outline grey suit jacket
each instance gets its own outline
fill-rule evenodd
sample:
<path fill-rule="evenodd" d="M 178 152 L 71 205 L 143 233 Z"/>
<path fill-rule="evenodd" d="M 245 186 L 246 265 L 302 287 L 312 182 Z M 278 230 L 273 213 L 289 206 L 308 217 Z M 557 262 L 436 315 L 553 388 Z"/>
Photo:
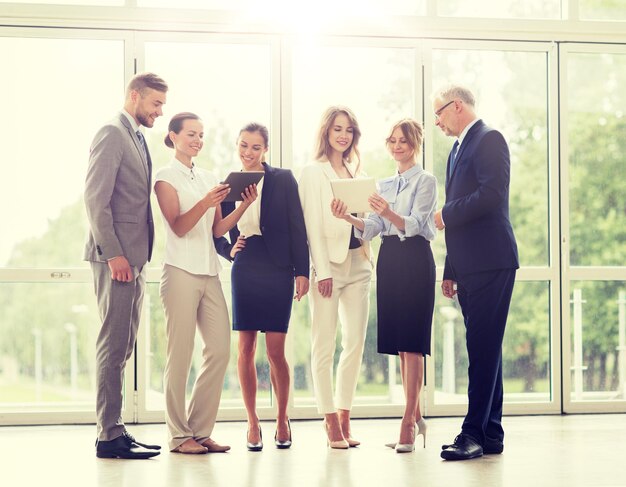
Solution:
<path fill-rule="evenodd" d="M 150 259 L 153 245 L 154 229 L 150 200 L 151 182 L 151 166 L 150 155 L 144 156 L 141 144 L 129 121 L 122 112 L 98 131 L 92 142 L 85 186 L 84 197 L 90 230 L 84 253 L 84 260 L 104 262 L 116 256 L 124 255 L 131 266 L 142 266 Z"/>

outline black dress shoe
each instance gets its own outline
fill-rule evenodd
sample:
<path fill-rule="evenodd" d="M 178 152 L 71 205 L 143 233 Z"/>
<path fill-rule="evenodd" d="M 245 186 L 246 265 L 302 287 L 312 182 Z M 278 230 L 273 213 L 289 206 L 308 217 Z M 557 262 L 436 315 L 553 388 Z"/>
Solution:
<path fill-rule="evenodd" d="M 152 450 L 160 450 L 161 446 L 157 445 L 145 444 L 138 441 L 125 429 L 122 435 L 130 448 L 138 446 L 141 447 Z"/>
<path fill-rule="evenodd" d="M 485 442 L 483 446 L 483 454 L 500 454 L 503 452 L 504 446 L 502 441 L 494 438 L 486 437 Z"/>
<path fill-rule="evenodd" d="M 444 445 L 445 447 L 441 453 L 441 457 L 446 460 L 465 460 L 479 457 L 483 455 L 483 449 L 480 444 L 476 442 L 473 438 L 468 435 L 461 433 L 455 439 L 453 445 Z"/>
<path fill-rule="evenodd" d="M 148 451 L 133 443 L 133 446 L 129 445 L 128 439 L 123 435 L 121 436 L 109 441 L 97 441 L 96 446 L 96 456 L 99 458 L 110 458 L 133 459 L 148 459 L 161 454 L 157 451 Z"/>

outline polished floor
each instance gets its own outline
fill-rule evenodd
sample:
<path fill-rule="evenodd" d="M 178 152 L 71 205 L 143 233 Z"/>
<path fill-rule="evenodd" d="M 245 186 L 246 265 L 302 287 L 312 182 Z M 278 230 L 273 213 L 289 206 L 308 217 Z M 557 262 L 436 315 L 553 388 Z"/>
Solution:
<path fill-rule="evenodd" d="M 261 453 L 248 452 L 245 448 L 245 423 L 217 423 L 213 439 L 232 445 L 230 453 L 195 456 L 165 452 L 152 460 L 138 461 L 96 459 L 93 448 L 94 426 L 0 427 L 0 486 L 163 486 L 184 487 L 188 486 L 349 487 L 376 486 L 485 486 L 528 487 L 551 486 L 626 486 L 626 414 L 602 415 L 532 416 L 505 418 L 506 439 L 504 453 L 462 462 L 445 462 L 439 458 L 440 445 L 453 439 L 460 425 L 461 418 L 429 419 L 426 447 L 409 454 L 398 454 L 383 445 L 396 439 L 399 420 L 353 420 L 353 435 L 362 441 L 362 446 L 345 451 L 327 449 L 320 421 L 292 421 L 294 447 L 288 450 L 277 450 L 273 445 L 274 424 L 268 422 L 262 423 L 266 446 Z M 165 444 L 165 426 L 161 424 L 129 426 L 129 430 L 140 440 Z"/>

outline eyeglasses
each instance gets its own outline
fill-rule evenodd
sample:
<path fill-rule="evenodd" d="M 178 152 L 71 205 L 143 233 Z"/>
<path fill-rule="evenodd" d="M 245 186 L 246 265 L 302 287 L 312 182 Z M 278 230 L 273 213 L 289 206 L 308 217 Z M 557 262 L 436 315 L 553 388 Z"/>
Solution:
<path fill-rule="evenodd" d="M 446 108 L 450 105 L 456 101 L 454 100 L 452 100 L 442 106 L 442 107 L 435 111 L 435 119 L 438 120 L 440 116 L 440 115 L 443 111 Z"/>

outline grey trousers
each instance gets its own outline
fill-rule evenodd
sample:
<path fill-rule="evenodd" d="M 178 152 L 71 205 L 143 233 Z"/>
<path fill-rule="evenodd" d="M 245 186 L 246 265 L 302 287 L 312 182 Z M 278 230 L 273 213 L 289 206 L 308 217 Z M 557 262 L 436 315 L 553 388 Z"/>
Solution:
<path fill-rule="evenodd" d="M 102 324 L 96 343 L 96 390 L 97 436 L 99 440 L 109 441 L 121 436 L 125 428 L 121 416 L 123 379 L 125 366 L 134 349 L 140 318 L 145 286 L 145 269 L 133 267 L 134 279 L 130 282 L 112 281 L 108 263 L 91 262 L 96 297 Z"/>

